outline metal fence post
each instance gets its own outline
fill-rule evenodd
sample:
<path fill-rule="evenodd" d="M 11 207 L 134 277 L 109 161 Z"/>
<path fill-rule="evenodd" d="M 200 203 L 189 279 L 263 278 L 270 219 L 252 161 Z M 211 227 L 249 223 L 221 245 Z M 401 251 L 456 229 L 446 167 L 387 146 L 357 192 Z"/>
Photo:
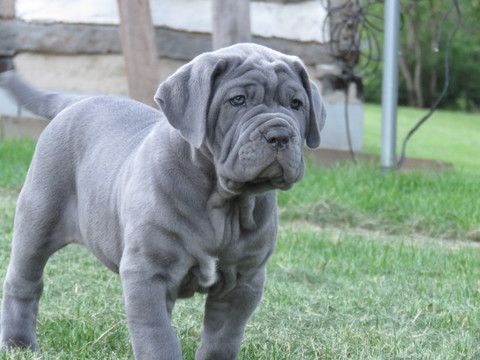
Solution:
<path fill-rule="evenodd" d="M 393 169 L 396 165 L 396 131 L 397 111 L 398 89 L 398 59 L 399 37 L 400 15 L 400 5 L 399 0 L 385 0 L 384 19 L 384 42 L 383 61 L 382 100 L 382 129 L 381 152 L 381 167 L 385 169 Z"/>

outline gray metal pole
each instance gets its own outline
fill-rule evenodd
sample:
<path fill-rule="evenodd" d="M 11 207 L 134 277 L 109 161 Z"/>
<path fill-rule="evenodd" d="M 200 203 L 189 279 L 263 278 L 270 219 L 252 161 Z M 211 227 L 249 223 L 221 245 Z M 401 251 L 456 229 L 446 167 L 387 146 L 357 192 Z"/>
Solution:
<path fill-rule="evenodd" d="M 383 75 L 382 86 L 382 130 L 381 153 L 381 167 L 385 169 L 390 169 L 396 167 L 396 131 L 397 111 L 398 89 L 398 57 L 399 39 L 400 17 L 400 5 L 399 0 L 385 0 L 384 20 L 385 24 L 384 29 Z"/>

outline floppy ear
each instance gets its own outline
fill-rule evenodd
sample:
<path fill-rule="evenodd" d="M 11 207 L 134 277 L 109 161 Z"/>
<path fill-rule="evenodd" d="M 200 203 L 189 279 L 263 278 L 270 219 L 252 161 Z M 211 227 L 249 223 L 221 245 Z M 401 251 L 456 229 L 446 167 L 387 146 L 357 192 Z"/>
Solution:
<path fill-rule="evenodd" d="M 320 92 L 316 84 L 310 80 L 305 67 L 299 58 L 294 58 L 294 67 L 299 74 L 303 85 L 307 93 L 310 105 L 310 112 L 307 120 L 305 137 L 307 146 L 312 149 L 318 147 L 320 143 L 320 132 L 324 125 L 326 117 L 326 110 L 320 95 Z"/>
<path fill-rule="evenodd" d="M 207 118 L 215 77 L 224 67 L 225 62 L 224 60 L 210 54 L 204 54 L 179 69 L 162 83 L 160 85 L 154 97 L 155 102 L 159 105 L 165 114 L 169 123 L 191 144 L 198 149 L 201 146 L 206 136 L 206 126 Z"/>
<path fill-rule="evenodd" d="M 309 118 L 306 129 L 306 143 L 309 148 L 317 148 L 320 144 L 320 132 L 324 125 L 326 118 L 326 110 L 323 102 L 320 95 L 320 92 L 317 86 L 313 81 L 309 80 L 310 91 L 309 95 L 310 105 L 310 111 Z"/>

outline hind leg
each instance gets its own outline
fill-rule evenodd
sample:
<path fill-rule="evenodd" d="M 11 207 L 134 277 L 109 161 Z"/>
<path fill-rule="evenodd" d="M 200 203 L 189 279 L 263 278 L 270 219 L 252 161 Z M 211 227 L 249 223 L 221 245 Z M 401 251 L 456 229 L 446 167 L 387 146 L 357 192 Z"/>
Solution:
<path fill-rule="evenodd" d="M 43 284 L 42 277 L 44 267 L 49 257 L 57 250 L 64 245 L 54 240 L 55 236 L 53 232 L 58 218 L 55 214 L 55 210 L 45 202 L 42 204 L 38 201 L 22 201 L 22 195 L 19 200 L 16 213 L 11 255 L 3 290 L 3 296 L 0 320 L 0 347 L 22 347 L 37 351 L 38 347 L 35 336 L 36 321 L 39 300 L 42 293 Z"/>

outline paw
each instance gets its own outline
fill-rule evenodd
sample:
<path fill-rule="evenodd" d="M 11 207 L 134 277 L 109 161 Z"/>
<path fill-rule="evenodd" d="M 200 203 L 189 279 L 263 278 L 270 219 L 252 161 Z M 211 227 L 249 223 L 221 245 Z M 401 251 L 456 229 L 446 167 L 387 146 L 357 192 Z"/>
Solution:
<path fill-rule="evenodd" d="M 214 347 L 209 347 L 201 346 L 197 351 L 195 356 L 195 360 L 233 360 L 237 359 L 238 349 L 227 345 L 226 346 Z"/>
<path fill-rule="evenodd" d="M 1 350 L 22 349 L 31 350 L 29 351 L 37 352 L 39 351 L 39 347 L 35 339 L 33 339 L 29 336 L 21 335 L 20 334 L 16 335 L 4 336 L 3 333 L 0 337 L 0 348 Z"/>

